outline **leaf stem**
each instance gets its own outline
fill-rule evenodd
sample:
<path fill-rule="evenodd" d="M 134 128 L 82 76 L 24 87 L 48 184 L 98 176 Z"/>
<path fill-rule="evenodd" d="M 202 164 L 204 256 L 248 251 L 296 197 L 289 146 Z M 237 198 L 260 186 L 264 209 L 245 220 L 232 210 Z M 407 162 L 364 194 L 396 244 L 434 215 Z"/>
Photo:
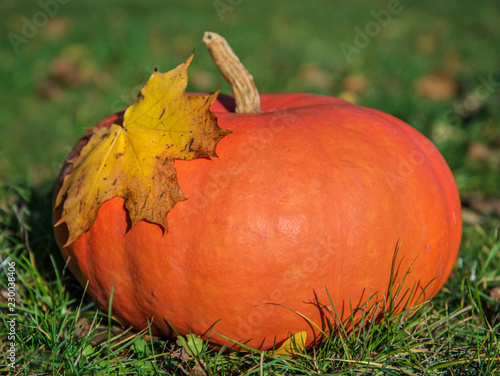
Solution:
<path fill-rule="evenodd" d="M 232 88 L 236 104 L 236 113 L 260 113 L 260 100 L 258 91 L 254 82 L 253 77 L 243 65 L 228 43 L 225 38 L 218 34 L 213 32 L 204 32 L 203 42 L 209 51 L 216 65 L 224 77 L 230 84 Z"/>

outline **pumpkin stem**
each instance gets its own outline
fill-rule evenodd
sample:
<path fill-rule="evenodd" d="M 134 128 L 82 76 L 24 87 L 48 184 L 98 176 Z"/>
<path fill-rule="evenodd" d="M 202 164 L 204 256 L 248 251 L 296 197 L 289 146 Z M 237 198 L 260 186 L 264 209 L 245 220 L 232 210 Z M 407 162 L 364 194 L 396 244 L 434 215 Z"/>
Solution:
<path fill-rule="evenodd" d="M 218 34 L 213 32 L 204 32 L 203 42 L 209 51 L 216 65 L 224 77 L 230 84 L 232 88 L 236 104 L 236 113 L 260 113 L 260 101 L 259 94 L 254 82 L 253 77 L 243 65 L 228 43 L 225 38 Z"/>

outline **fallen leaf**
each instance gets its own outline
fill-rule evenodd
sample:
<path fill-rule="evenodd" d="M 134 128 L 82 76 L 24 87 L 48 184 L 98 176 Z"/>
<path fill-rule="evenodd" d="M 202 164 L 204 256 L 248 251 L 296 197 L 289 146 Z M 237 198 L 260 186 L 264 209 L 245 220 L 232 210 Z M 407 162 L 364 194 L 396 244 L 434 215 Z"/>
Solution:
<path fill-rule="evenodd" d="M 342 82 L 342 89 L 345 91 L 352 92 L 358 94 L 365 93 L 367 86 L 367 79 L 365 75 L 361 73 L 354 73 L 348 75 Z"/>
<path fill-rule="evenodd" d="M 59 83 L 64 87 L 75 87 L 84 84 L 88 83 L 90 81 L 90 77 L 86 74 L 82 70 L 75 61 L 72 60 L 65 57 L 55 58 L 51 64 L 50 71 L 50 75 L 53 80 Z"/>
<path fill-rule="evenodd" d="M 478 225 L 483 224 L 484 220 L 483 216 L 472 210 L 464 207 L 463 209 L 462 207 L 462 220 L 464 224 L 473 225 Z"/>
<path fill-rule="evenodd" d="M 451 76 L 446 73 L 442 72 L 433 72 L 422 77 L 417 80 L 416 85 L 416 89 L 418 93 L 423 97 L 432 100 L 437 101 L 450 98 L 455 95 L 457 90 L 457 86 L 455 82 Z"/>
<path fill-rule="evenodd" d="M 47 72 L 45 77 L 37 84 L 37 93 L 42 97 L 52 99 L 57 99 L 63 96 L 64 89 L 77 87 L 91 83 L 93 81 L 100 82 L 105 81 L 103 73 L 97 77 L 94 67 L 94 63 L 90 57 L 90 52 L 87 47 L 79 44 L 73 44 L 66 47 L 59 56 L 53 59 Z"/>
<path fill-rule="evenodd" d="M 190 356 L 189 354 L 183 346 L 176 357 L 177 356 L 179 356 L 177 357 L 185 362 L 188 362 L 190 358 Z"/>
<path fill-rule="evenodd" d="M 8 294 L 8 290 L 3 289 L 1 290 L 0 291 L 0 303 L 2 304 L 6 304 L 7 306 L 8 299 L 11 297 Z"/>
<path fill-rule="evenodd" d="M 307 333 L 304 331 L 302 331 L 291 336 L 291 337 L 284 341 L 282 345 L 277 349 L 273 351 L 274 355 L 279 356 L 295 356 L 298 350 L 305 351 L 305 345 L 307 338 Z"/>
<path fill-rule="evenodd" d="M 473 161 L 482 161 L 480 162 L 490 163 L 492 159 L 492 151 L 489 146 L 483 143 L 479 143 L 475 142 L 476 143 L 471 143 L 471 144 L 468 149 L 468 158 Z"/>
<path fill-rule="evenodd" d="M 118 326 L 114 325 L 109 329 L 108 327 L 100 327 L 93 321 L 85 317 L 81 317 L 75 325 L 76 331 L 74 332 L 74 336 L 79 339 L 91 337 L 89 344 L 93 347 L 97 346 L 106 341 L 110 338 L 114 338 L 112 343 L 118 343 L 124 339 L 124 335 L 128 339 L 136 335 L 132 332 L 130 332 L 123 328 Z"/>
<path fill-rule="evenodd" d="M 74 334 L 76 338 L 84 338 L 88 335 L 91 328 L 91 323 L 92 321 L 87 318 L 81 316 L 75 325 L 77 329 Z"/>
<path fill-rule="evenodd" d="M 56 208 L 63 204 L 62 214 L 56 226 L 66 223 L 69 231 L 68 245 L 90 229 L 97 218 L 98 210 L 103 203 L 117 195 L 123 198 L 133 227 L 142 219 L 159 225 L 168 232 L 167 214 L 177 202 L 185 199 L 177 180 L 174 159 L 190 160 L 202 157 L 215 157 L 217 143 L 231 131 L 218 127 L 215 115 L 210 112 L 209 108 L 216 99 L 218 92 L 208 96 L 187 96 L 185 92 L 187 84 L 187 69 L 194 55 L 191 55 L 186 62 L 166 73 L 154 72 L 144 87 L 139 91 L 135 103 L 124 112 L 123 124 L 113 124 L 109 127 L 93 127 L 87 144 L 81 149 L 80 153 L 68 161 L 72 166 L 62 182 L 55 203 Z"/>
<path fill-rule="evenodd" d="M 307 85 L 325 89 L 331 87 L 333 82 L 333 78 L 331 73 L 324 70 L 313 64 L 305 64 L 300 68 L 299 74 L 299 78 Z"/>
<path fill-rule="evenodd" d="M 72 20 L 68 18 L 59 16 L 58 17 L 52 18 L 42 30 L 43 35 L 48 38 L 53 39 L 59 39 L 67 35 L 71 28 L 72 24 Z"/>
<path fill-rule="evenodd" d="M 494 301 L 498 303 L 500 302 L 500 286 L 495 286 L 497 287 L 492 288 L 490 292 L 490 298 Z"/>
<path fill-rule="evenodd" d="M 203 349 L 203 340 L 199 337 L 193 334 L 189 334 L 184 337 L 183 336 L 179 336 L 176 341 L 176 344 L 183 347 L 188 354 L 195 357 L 199 356 Z"/>
<path fill-rule="evenodd" d="M 482 198 L 480 199 L 471 199 L 467 200 L 466 204 L 471 208 L 483 214 L 488 214 L 498 216 L 500 216 L 500 199 L 496 198 Z"/>
<path fill-rule="evenodd" d="M 337 95 L 339 99 L 340 98 L 352 103 L 356 104 L 358 100 L 358 96 L 353 92 L 349 91 L 342 91 Z"/>
<path fill-rule="evenodd" d="M 38 85 L 37 89 L 37 93 L 40 97 L 44 98 L 51 99 L 61 98 L 63 91 L 59 83 L 57 83 L 51 80 L 44 80 Z"/>
<path fill-rule="evenodd" d="M 193 367 L 187 370 L 180 364 L 177 364 L 177 366 L 185 376 L 203 376 L 207 375 L 207 372 L 205 371 L 206 367 L 206 363 L 202 360 L 200 359 L 196 359 L 196 361 Z"/>
<path fill-rule="evenodd" d="M 365 76 L 361 73 L 353 73 L 344 78 L 341 85 L 342 91 L 338 95 L 339 98 L 346 100 L 352 103 L 358 103 L 358 96 L 366 91 L 367 85 L 367 80 Z"/>

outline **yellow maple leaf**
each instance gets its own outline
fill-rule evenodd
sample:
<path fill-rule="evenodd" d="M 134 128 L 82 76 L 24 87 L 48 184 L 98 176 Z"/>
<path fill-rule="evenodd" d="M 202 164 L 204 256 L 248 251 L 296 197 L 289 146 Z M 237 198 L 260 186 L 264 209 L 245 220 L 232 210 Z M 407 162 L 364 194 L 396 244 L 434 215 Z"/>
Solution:
<path fill-rule="evenodd" d="M 90 138 L 78 155 L 66 162 L 72 164 L 72 168 L 63 181 L 56 198 L 55 207 L 63 204 L 62 214 L 56 226 L 65 222 L 68 226 L 69 236 L 66 246 L 89 230 L 97 218 L 98 209 L 106 201 L 116 196 L 123 197 L 133 226 L 140 220 L 146 220 L 160 225 L 168 232 L 167 214 L 178 201 L 185 199 L 177 180 L 174 159 L 190 160 L 195 158 L 217 156 L 215 151 L 218 141 L 231 132 L 218 126 L 215 115 L 209 111 L 209 107 L 217 99 L 218 92 L 208 96 L 187 96 L 185 92 L 187 84 L 187 69 L 193 57 L 193 53 L 185 63 L 166 73 L 160 73 L 156 69 L 138 95 L 134 104 L 127 108 L 123 120 L 123 125 L 113 124 L 109 127 L 94 127 Z"/>
<path fill-rule="evenodd" d="M 279 348 L 273 351 L 273 354 L 277 356 L 295 356 L 298 350 L 305 350 L 305 345 L 307 338 L 307 334 L 304 330 L 300 332 L 295 334 L 291 336 L 286 340 L 283 343 Z"/>

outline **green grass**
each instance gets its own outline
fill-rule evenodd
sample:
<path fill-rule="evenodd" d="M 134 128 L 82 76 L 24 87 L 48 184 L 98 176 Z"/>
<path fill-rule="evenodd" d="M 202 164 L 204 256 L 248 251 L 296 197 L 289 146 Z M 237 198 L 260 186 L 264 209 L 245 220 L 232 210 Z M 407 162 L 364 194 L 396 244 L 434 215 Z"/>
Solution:
<path fill-rule="evenodd" d="M 162 375 L 181 374 L 181 367 L 189 374 L 226 375 L 253 374 L 336 374 L 355 375 L 361 373 L 393 375 L 483 374 L 488 375 L 500 372 L 500 323 L 498 313 L 500 305 L 490 297 L 491 288 L 500 285 L 500 242 L 498 230 L 466 227 L 460 261 L 446 285 L 434 300 L 398 314 L 382 310 L 385 319 L 377 324 L 369 322 L 368 317 L 351 332 L 338 325 L 323 344 L 310 353 L 299 352 L 295 358 L 275 357 L 268 353 L 246 352 L 228 354 L 211 349 L 205 344 L 199 353 L 189 356 L 173 341 L 158 339 L 150 340 L 147 332 L 138 333 L 124 330 L 108 316 L 100 311 L 64 267 L 50 234 L 50 216 L 46 210 L 38 211 L 46 206 L 46 197 L 38 197 L 27 191 L 4 188 L 0 189 L 0 209 L 2 264 L 4 270 L 14 261 L 16 272 L 16 361 L 18 374 L 61 374 L 98 375 L 117 374 Z M 3 315 L 1 364 L 8 364 L 6 347 L 9 316 Z M 1 275 L 0 290 L 7 291 L 6 273 Z M 2 312 L 7 312 L 7 303 L 4 299 L 0 304 Z M 336 323 L 335 315 L 332 311 L 331 323 Z"/>
<path fill-rule="evenodd" d="M 35 2 L 24 4 L 10 0 L 0 4 L 0 101 L 0 260 L 4 271 L 0 275 L 2 322 L 0 326 L 0 373 L 8 362 L 8 266 L 14 261 L 16 272 L 16 370 L 12 374 L 83 375 L 132 374 L 147 375 L 198 374 L 217 375 L 264 374 L 485 375 L 500 374 L 500 305 L 491 295 L 500 284 L 500 240 L 498 215 L 475 211 L 475 219 L 466 221 L 459 257 L 449 281 L 432 302 L 348 333 L 337 330 L 318 348 L 290 359 L 250 352 L 228 354 L 205 347 L 198 356 L 189 355 L 174 341 L 149 338 L 149 334 L 126 331 L 100 310 L 65 268 L 52 236 L 51 212 L 52 190 L 58 168 L 85 128 L 133 101 L 135 88 L 146 81 L 154 64 L 167 71 L 186 59 L 195 47 L 196 53 L 190 69 L 190 91 L 230 91 L 200 41 L 205 29 L 224 34 L 253 75 L 261 92 L 305 91 L 330 95 L 352 95 L 360 105 L 376 108 L 402 118 L 429 137 L 438 147 L 454 173 L 463 201 L 486 198 L 500 199 L 500 29 L 497 25 L 500 11 L 496 0 L 483 1 L 480 6 L 468 1 L 401 1 L 402 12 L 392 15 L 389 24 L 348 62 L 339 47 L 342 42 L 354 44 L 355 27 L 363 28 L 373 19 L 372 10 L 378 12 L 388 8 L 386 0 L 367 3 L 276 1 L 241 1 L 220 20 L 212 1 L 196 0 L 160 3 L 151 1 L 69 2 L 16 53 L 7 37 L 8 32 L 22 33 L 23 17 L 30 19 L 42 8 Z M 429 100 L 415 89 L 418 79 L 433 72 L 446 72 L 455 86 L 448 98 Z M 73 85 L 63 83 L 49 73 L 55 58 L 74 61 L 85 82 Z M 490 89 L 476 108 L 459 117 L 456 108 L 484 87 L 484 79 L 493 81 Z M 346 94 L 346 78 L 362 75 L 366 87 Z M 470 151 L 481 144 L 488 156 L 479 157 Z M 60 92 L 47 96 L 48 85 L 55 85 Z"/>

